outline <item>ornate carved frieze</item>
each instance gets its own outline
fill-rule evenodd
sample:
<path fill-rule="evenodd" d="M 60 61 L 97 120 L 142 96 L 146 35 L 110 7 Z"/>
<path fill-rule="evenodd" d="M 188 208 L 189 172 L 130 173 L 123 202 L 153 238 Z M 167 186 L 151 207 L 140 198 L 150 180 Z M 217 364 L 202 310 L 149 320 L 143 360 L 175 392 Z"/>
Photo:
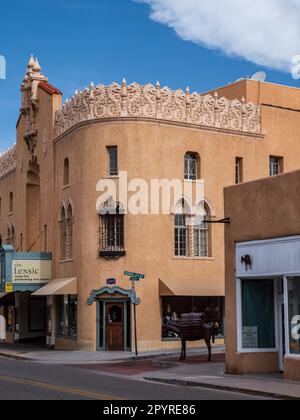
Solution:
<path fill-rule="evenodd" d="M 72 99 L 66 101 L 62 108 L 57 111 L 55 123 L 56 127 L 56 136 L 60 135 L 80 122 L 96 119 L 119 117 L 140 117 L 192 124 L 200 126 L 261 134 L 261 110 L 259 105 L 248 103 L 244 100 L 229 100 L 225 97 L 219 98 L 217 93 L 213 95 L 203 95 L 196 93 L 191 94 L 188 88 L 184 93 L 182 90 L 174 91 L 166 87 L 162 88 L 158 82 L 156 86 L 150 84 L 144 85 L 133 83 L 128 86 L 125 80 L 120 85 L 115 83 L 109 86 L 100 85 L 96 87 L 92 84 L 82 92 L 76 92 Z"/>
<path fill-rule="evenodd" d="M 16 145 L 15 145 L 2 154 L 0 156 L 0 177 L 4 176 L 10 172 L 16 169 L 17 160 L 16 151 Z"/>

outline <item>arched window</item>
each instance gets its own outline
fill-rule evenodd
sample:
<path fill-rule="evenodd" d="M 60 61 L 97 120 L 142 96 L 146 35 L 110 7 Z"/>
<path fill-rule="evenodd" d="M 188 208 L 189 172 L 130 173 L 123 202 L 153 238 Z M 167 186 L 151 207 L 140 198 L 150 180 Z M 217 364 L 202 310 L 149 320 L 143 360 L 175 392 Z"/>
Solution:
<path fill-rule="evenodd" d="M 11 242 L 10 242 L 13 247 L 15 246 L 15 229 L 14 225 L 11 225 Z"/>
<path fill-rule="evenodd" d="M 10 245 L 14 246 L 15 240 L 15 229 L 13 224 L 9 224 L 11 225 L 8 225 L 7 234 L 7 244 Z"/>
<path fill-rule="evenodd" d="M 10 214 L 13 213 L 14 209 L 14 201 L 13 192 L 10 192 L 9 201 L 9 212 Z"/>
<path fill-rule="evenodd" d="M 198 205 L 197 210 L 197 214 L 194 220 L 194 257 L 209 257 L 211 254 L 211 248 L 210 227 L 211 225 L 206 222 L 210 219 L 211 213 L 209 207 L 204 201 Z"/>
<path fill-rule="evenodd" d="M 186 203 L 184 199 L 180 199 L 177 204 L 175 208 L 175 256 L 188 256 L 188 226 L 187 222 L 189 217 Z"/>
<path fill-rule="evenodd" d="M 182 198 L 177 203 L 175 207 L 174 214 L 175 247 L 175 256 L 180 257 L 195 257 L 206 258 L 211 257 L 212 253 L 211 234 L 211 224 L 209 223 L 211 216 L 211 210 L 208 204 L 204 201 L 197 206 L 196 212 L 192 211 L 186 199 Z"/>
<path fill-rule="evenodd" d="M 73 255 L 73 211 L 72 206 L 70 203 L 68 206 L 66 218 L 66 245 L 65 243 L 66 249 L 66 258 L 67 260 L 72 259 Z"/>
<path fill-rule="evenodd" d="M 60 257 L 62 261 L 67 261 L 73 259 L 73 208 L 70 202 L 67 207 L 63 204 L 61 205 L 59 224 L 60 222 L 60 241 L 61 257 Z"/>
<path fill-rule="evenodd" d="M 60 258 L 62 261 L 66 260 L 66 214 L 65 207 L 63 206 L 61 207 L 59 223 L 60 223 Z"/>
<path fill-rule="evenodd" d="M 99 253 L 101 257 L 108 258 L 116 258 L 126 255 L 125 249 L 124 220 L 124 212 L 123 207 L 118 203 L 116 203 L 112 200 L 110 200 L 104 204 L 99 211 L 100 217 L 100 251 Z"/>
<path fill-rule="evenodd" d="M 65 158 L 64 163 L 63 181 L 63 183 L 64 187 L 69 186 L 70 182 L 69 165 L 69 159 L 67 158 Z"/>
<path fill-rule="evenodd" d="M 200 157 L 198 153 L 193 152 L 189 152 L 185 154 L 184 171 L 184 179 L 186 180 L 190 180 L 194 181 L 201 178 Z"/>

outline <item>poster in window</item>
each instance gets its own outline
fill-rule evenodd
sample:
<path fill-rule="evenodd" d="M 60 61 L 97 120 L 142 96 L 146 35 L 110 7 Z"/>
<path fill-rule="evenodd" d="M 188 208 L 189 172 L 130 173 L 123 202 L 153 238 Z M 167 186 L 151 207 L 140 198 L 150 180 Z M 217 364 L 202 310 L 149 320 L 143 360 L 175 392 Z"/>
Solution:
<path fill-rule="evenodd" d="M 247 326 L 248 327 L 243 327 L 242 332 L 243 349 L 257 349 L 258 347 L 258 327 L 256 326 L 254 327 L 250 326 L 251 327 Z"/>

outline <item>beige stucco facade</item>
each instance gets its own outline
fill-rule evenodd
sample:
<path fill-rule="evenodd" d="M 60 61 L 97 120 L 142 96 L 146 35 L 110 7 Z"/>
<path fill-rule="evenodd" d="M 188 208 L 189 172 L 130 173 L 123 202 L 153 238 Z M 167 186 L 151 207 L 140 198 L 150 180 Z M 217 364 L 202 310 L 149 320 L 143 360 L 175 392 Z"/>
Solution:
<path fill-rule="evenodd" d="M 130 280 L 123 275 L 125 270 L 145 274 L 145 279 L 136 284 L 136 293 L 141 302 L 137 309 L 138 342 L 139 350 L 150 350 L 177 347 L 179 343 L 173 340 L 161 340 L 161 327 L 164 309 L 163 297 L 181 297 L 184 307 L 184 299 L 197 298 L 223 298 L 225 293 L 224 224 L 210 224 L 210 251 L 208 257 L 174 256 L 174 206 L 179 197 L 173 196 L 169 215 L 125 214 L 125 255 L 113 261 L 99 257 L 99 215 L 95 209 L 99 193 L 95 190 L 99 180 L 110 178 L 118 185 L 118 177 L 109 177 L 107 146 L 118 146 L 118 171 L 127 171 L 128 180 L 143 179 L 150 185 L 152 179 L 184 180 L 184 157 L 187 152 L 197 153 L 201 160 L 201 177 L 205 182 L 205 200 L 210 211 L 211 220 L 217 221 L 228 215 L 224 211 L 223 188 L 235 184 L 235 161 L 237 157 L 243 158 L 243 180 L 248 181 L 269 175 L 269 156 L 284 157 L 284 172 L 297 169 L 300 149 L 299 90 L 246 80 L 219 90 L 219 95 L 200 95 L 153 86 L 127 85 L 125 81 L 120 85 L 90 87 L 62 106 L 62 95 L 59 90 L 50 85 L 38 65 L 31 60 L 22 88 L 23 104 L 17 127 L 17 141 L 11 162 L 6 155 L 2 156 L 0 185 L 1 209 L 0 232 L 6 241 L 8 225 L 14 224 L 14 248 L 18 251 L 47 251 L 53 253 L 52 279 L 76 278 L 78 301 L 77 340 L 59 338 L 54 327 L 52 333 L 57 348 L 84 349 L 94 352 L 99 346 L 99 300 L 117 300 L 123 295 L 99 295 L 93 304 L 86 303 L 92 292 L 107 287 L 107 279 L 116 278 L 116 286 L 125 291 L 131 288 Z M 61 208 L 72 206 L 73 243 L 72 257 L 63 261 L 61 257 Z M 56 325 L 56 297 L 50 295 L 46 300 L 52 307 L 52 324 Z M 69 184 L 63 184 L 65 158 L 69 160 Z M 8 212 L 10 192 L 15 197 L 12 215 Z"/>

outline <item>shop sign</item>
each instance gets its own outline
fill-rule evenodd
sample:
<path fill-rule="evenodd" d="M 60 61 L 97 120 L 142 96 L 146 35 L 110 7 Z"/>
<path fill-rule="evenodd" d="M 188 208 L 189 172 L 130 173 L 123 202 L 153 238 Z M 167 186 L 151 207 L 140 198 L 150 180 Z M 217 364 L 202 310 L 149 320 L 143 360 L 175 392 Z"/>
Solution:
<path fill-rule="evenodd" d="M 12 260 L 12 282 L 15 284 L 45 284 L 51 281 L 51 260 Z"/>
<path fill-rule="evenodd" d="M 13 284 L 11 283 L 6 283 L 5 286 L 5 293 L 12 293 L 13 291 Z"/>
<path fill-rule="evenodd" d="M 243 345 L 243 349 L 254 349 L 258 348 L 258 327 L 243 327 L 242 334 Z"/>

